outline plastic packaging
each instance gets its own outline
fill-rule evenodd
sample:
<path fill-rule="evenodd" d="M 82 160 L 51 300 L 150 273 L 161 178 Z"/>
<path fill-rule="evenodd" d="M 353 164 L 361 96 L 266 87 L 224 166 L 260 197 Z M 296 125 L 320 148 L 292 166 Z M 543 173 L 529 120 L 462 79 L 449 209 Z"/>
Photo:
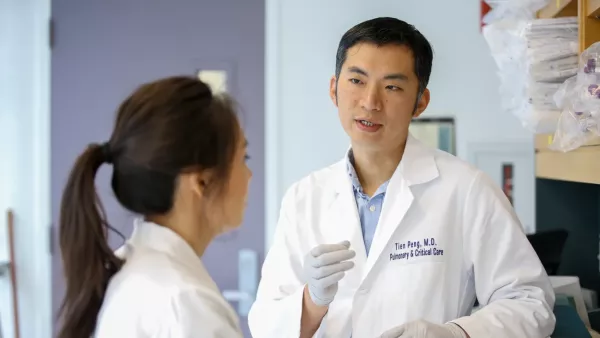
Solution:
<path fill-rule="evenodd" d="M 600 42 L 596 42 L 582 53 L 579 59 L 579 65 L 577 74 L 564 81 L 553 97 L 555 104 L 562 110 L 552 144 L 549 148 L 565 152 L 579 148 L 596 136 L 600 136 L 600 66 Z"/>
<path fill-rule="evenodd" d="M 548 4 L 551 0 L 484 0 L 492 9 L 483 19 L 484 24 L 490 24 L 507 19 L 514 20 L 529 20 L 535 18 L 537 12 Z"/>
<path fill-rule="evenodd" d="M 497 66 L 497 74 L 500 84 L 499 90 L 501 107 L 502 110 L 510 114 L 514 114 L 522 121 L 528 116 L 524 113 L 528 110 L 529 105 L 525 83 L 527 82 L 527 72 L 526 55 L 527 47 L 526 40 L 522 38 L 521 33 L 526 28 L 526 21 L 513 20 L 509 18 L 486 25 L 483 30 L 483 35 L 487 42 L 494 60 Z"/>
<path fill-rule="evenodd" d="M 530 21 L 524 30 L 523 35 L 527 41 L 527 69 L 528 73 L 527 94 L 532 105 L 531 110 L 559 110 L 554 101 L 553 96 L 565 80 L 577 74 L 578 64 L 578 27 L 577 18 L 538 19 Z"/>
<path fill-rule="evenodd" d="M 536 19 L 536 12 L 548 4 L 548 0 L 490 0 L 486 2 L 493 8 L 484 19 L 487 24 L 482 31 L 498 68 L 497 74 L 500 80 L 500 88 L 501 106 L 504 111 L 517 117 L 525 128 L 534 133 L 555 133 L 561 112 L 554 100 L 554 96 L 565 80 L 577 74 L 578 64 L 578 27 L 577 18 Z"/>

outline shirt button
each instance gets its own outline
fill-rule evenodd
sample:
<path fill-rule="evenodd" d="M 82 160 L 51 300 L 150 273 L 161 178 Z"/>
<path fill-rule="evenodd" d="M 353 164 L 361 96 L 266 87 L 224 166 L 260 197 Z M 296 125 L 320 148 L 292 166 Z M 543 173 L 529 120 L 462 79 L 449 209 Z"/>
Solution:
<path fill-rule="evenodd" d="M 375 211 L 376 207 L 373 205 L 371 205 L 369 209 L 371 212 Z"/>

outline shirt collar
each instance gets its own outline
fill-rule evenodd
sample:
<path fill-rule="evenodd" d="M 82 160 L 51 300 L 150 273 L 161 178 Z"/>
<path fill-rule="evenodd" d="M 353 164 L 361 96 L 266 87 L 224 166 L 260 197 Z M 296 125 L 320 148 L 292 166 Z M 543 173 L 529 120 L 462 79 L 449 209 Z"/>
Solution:
<path fill-rule="evenodd" d="M 400 165 L 396 169 L 388 185 L 397 186 L 399 181 L 405 181 L 409 187 L 415 185 L 425 183 L 435 179 L 440 175 L 436 161 L 436 155 L 437 150 L 427 147 L 409 134 Z M 338 175 L 336 181 L 336 190 L 338 193 L 347 189 L 350 177 L 349 172 L 350 165 L 348 154 L 351 150 L 350 146 L 345 155 L 338 163 L 336 169 L 347 173 L 347 175 Z M 357 178 L 358 181 L 356 174 L 353 175 Z"/>
<path fill-rule="evenodd" d="M 362 193 L 362 187 L 359 180 L 353 164 L 354 164 L 354 158 L 352 149 L 350 148 L 347 153 L 346 160 L 346 166 L 348 174 L 352 183 L 353 188 L 357 191 Z"/>
<path fill-rule="evenodd" d="M 354 167 L 354 158 L 352 148 L 350 148 L 347 153 L 346 160 L 346 165 L 347 171 L 353 186 L 353 190 L 358 193 L 364 194 L 362 186 L 358 178 L 358 176 Z M 381 185 L 373 195 L 375 196 L 381 193 L 385 193 L 389 182 L 389 180 Z"/>

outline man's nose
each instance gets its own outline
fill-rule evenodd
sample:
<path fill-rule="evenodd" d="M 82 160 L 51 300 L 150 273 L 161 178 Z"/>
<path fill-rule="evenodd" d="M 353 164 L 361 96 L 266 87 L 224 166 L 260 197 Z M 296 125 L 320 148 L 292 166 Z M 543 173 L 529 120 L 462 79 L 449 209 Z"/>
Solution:
<path fill-rule="evenodd" d="M 382 103 L 381 96 L 378 89 L 372 86 L 367 89 L 361 103 L 362 108 L 369 111 L 380 111 L 382 107 Z"/>

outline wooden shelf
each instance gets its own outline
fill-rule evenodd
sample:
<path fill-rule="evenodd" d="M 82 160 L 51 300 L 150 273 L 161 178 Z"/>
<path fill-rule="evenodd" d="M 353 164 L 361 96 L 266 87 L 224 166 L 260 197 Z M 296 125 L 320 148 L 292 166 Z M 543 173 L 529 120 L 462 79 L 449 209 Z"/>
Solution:
<path fill-rule="evenodd" d="M 538 18 L 579 17 L 579 33 L 580 51 L 583 51 L 594 43 L 600 41 L 600 0 L 552 0 L 549 4 L 538 12 Z"/>
<path fill-rule="evenodd" d="M 548 147 L 552 140 L 552 135 L 548 134 L 543 134 L 535 136 L 535 145 L 536 153 L 535 157 L 536 169 L 536 177 L 557 180 L 595 184 L 600 184 L 600 137 L 596 137 L 592 139 L 583 146 L 575 150 L 567 153 L 551 150 Z"/>
<path fill-rule="evenodd" d="M 600 12 L 600 0 L 578 0 L 579 11 L 579 34 L 580 52 L 586 49 L 594 43 L 600 41 L 600 20 L 597 15 L 592 14 Z"/>
<path fill-rule="evenodd" d="M 553 134 L 537 134 L 535 137 L 535 149 L 539 151 L 543 151 L 547 150 L 550 151 L 549 146 L 552 142 L 553 138 Z M 597 145 L 600 146 L 600 137 L 592 137 L 589 141 L 584 144 L 583 146 L 593 146 Z"/>
<path fill-rule="evenodd" d="M 552 135 L 536 135 L 535 142 L 536 153 L 535 157 L 536 167 L 536 177 L 557 180 L 595 184 L 600 184 L 600 136 L 576 150 L 564 153 L 548 149 L 548 145 L 552 142 Z M 579 48 L 581 52 L 600 40 L 600 0 L 552 0 L 550 4 L 538 12 L 538 18 L 552 18 L 574 16 L 579 17 Z"/>
<path fill-rule="evenodd" d="M 587 11 L 587 16 L 592 18 L 596 17 L 596 18 L 600 16 L 600 0 L 588 0 Z"/>
<path fill-rule="evenodd" d="M 552 0 L 549 4 L 538 12 L 538 18 L 554 18 L 561 17 L 578 16 L 578 11 L 577 0 Z"/>
<path fill-rule="evenodd" d="M 573 151 L 564 153 L 547 150 L 538 151 L 536 154 L 536 177 L 543 178 L 566 181 L 594 184 L 600 185 L 600 144 L 593 146 L 583 146 Z"/>

